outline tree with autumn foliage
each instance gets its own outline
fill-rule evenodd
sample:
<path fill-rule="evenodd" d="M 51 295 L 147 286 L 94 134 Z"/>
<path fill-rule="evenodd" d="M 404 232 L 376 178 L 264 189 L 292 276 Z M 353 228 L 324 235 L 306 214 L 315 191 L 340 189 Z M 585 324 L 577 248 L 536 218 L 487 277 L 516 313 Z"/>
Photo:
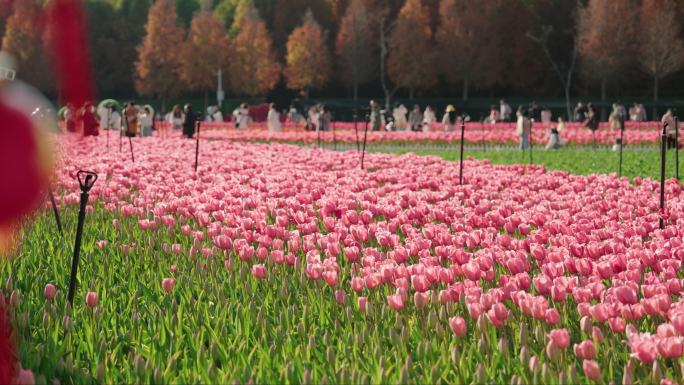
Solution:
<path fill-rule="evenodd" d="M 238 31 L 231 45 L 231 56 L 228 65 L 229 73 L 230 89 L 238 95 L 255 96 L 263 95 L 272 90 L 277 84 L 280 78 L 281 66 L 277 60 L 273 44 L 265 23 L 260 17 L 256 8 L 250 2 L 248 7 L 234 23 L 234 30 Z"/>
<path fill-rule="evenodd" d="M 197 13 L 192 19 L 181 57 L 181 76 L 187 90 L 200 92 L 204 92 L 204 103 L 206 108 L 208 104 L 208 92 L 217 87 L 217 77 L 219 69 L 223 69 L 228 63 L 230 43 L 225 27 L 212 13 L 209 9 L 205 7 Z"/>
<path fill-rule="evenodd" d="M 684 43 L 680 35 L 681 26 L 677 17 L 675 0 L 644 0 L 640 11 L 638 60 L 643 70 L 653 78 L 653 93 L 654 101 L 658 101 L 659 89 L 659 80 L 681 69 L 684 62 Z"/>
<path fill-rule="evenodd" d="M 614 80 L 618 80 L 625 75 L 632 65 L 637 53 L 635 52 L 636 32 L 639 8 L 637 0 L 590 0 L 586 6 L 579 11 L 578 32 L 579 51 L 581 59 L 582 74 L 590 81 L 600 82 L 601 88 L 601 100 L 606 101 L 607 82 Z"/>
<path fill-rule="evenodd" d="M 145 27 L 146 35 L 143 41 L 138 47 L 139 57 L 135 64 L 136 75 L 135 86 L 139 94 L 145 96 L 155 96 L 162 99 L 162 110 L 165 110 L 165 103 L 167 98 L 176 96 L 184 89 L 181 80 L 182 58 L 185 32 L 179 24 L 173 0 L 157 0 L 149 10 L 147 22 Z"/>
<path fill-rule="evenodd" d="M 315 20 L 312 13 L 308 11 L 305 15 L 303 24 L 293 30 L 288 39 L 287 43 L 286 66 L 284 72 L 287 82 L 287 87 L 292 90 L 299 90 L 306 99 L 311 89 L 317 89 L 325 86 L 331 75 L 331 61 L 326 42 L 325 34 L 322 28 Z"/>
<path fill-rule="evenodd" d="M 388 60 L 388 75 L 396 86 L 409 89 L 410 99 L 413 99 L 414 90 L 418 88 L 427 88 L 433 86 L 437 79 L 434 69 L 434 58 L 432 44 L 432 33 L 430 27 L 429 15 L 426 7 L 421 4 L 421 0 L 407 0 L 401 9 L 395 26 L 390 36 Z"/>
<path fill-rule="evenodd" d="M 377 70 L 376 40 L 370 13 L 365 0 L 351 0 L 342 19 L 336 41 L 336 49 L 339 78 L 352 86 L 354 100 L 358 100 L 358 90 L 360 85 L 365 84 L 373 79 Z"/>
<path fill-rule="evenodd" d="M 47 93 L 54 91 L 54 82 L 45 48 L 44 20 L 42 10 L 34 1 L 14 1 L 13 11 L 7 20 L 5 33 L 2 40 L 2 50 L 11 53 L 17 61 L 18 75 L 26 82 Z"/>

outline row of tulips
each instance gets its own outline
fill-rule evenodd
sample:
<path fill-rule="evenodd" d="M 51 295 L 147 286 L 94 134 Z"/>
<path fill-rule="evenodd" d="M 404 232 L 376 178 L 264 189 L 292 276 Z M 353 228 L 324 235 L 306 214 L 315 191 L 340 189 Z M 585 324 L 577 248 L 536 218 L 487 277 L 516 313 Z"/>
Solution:
<path fill-rule="evenodd" d="M 587 381 L 668 382 L 681 379 L 684 336 L 681 266 L 684 259 L 684 194 L 675 180 L 666 182 L 667 212 L 658 212 L 658 184 L 655 180 L 635 178 L 634 183 L 611 176 L 579 176 L 547 171 L 541 166 L 494 166 L 485 161 L 466 160 L 463 186 L 458 184 L 458 166 L 431 156 L 368 154 L 364 171 L 355 152 L 338 153 L 279 144 L 235 144 L 228 141 L 203 141 L 198 172 L 192 171 L 192 143 L 178 139 L 145 138 L 146 151 L 130 162 L 126 153 L 106 149 L 103 138 L 80 140 L 61 138 L 62 164 L 58 179 L 62 208 L 77 205 L 75 171 L 85 167 L 97 172 L 100 180 L 90 193 L 93 203 L 112 221 L 96 248 L 129 256 L 155 248 L 154 263 L 197 263 L 206 274 L 221 274 L 211 268 L 216 261 L 227 271 L 238 271 L 242 280 L 251 275 L 259 290 L 279 290 L 272 283 L 295 280 L 302 285 L 292 301 L 326 301 L 387 322 L 396 313 L 396 322 L 383 337 L 397 346 L 408 343 L 415 328 L 426 329 L 439 341 L 462 340 L 463 350 L 474 349 L 490 359 L 513 353 L 503 365 L 511 383 L 580 381 L 578 367 Z M 472 369 L 471 374 L 443 379 L 489 382 L 498 378 L 485 360 L 467 362 L 457 353 L 450 361 Z M 155 284 L 171 297 L 190 289 L 187 277 L 179 284 L 176 264 Z M 412 365 L 410 353 L 396 366 L 395 381 L 406 379 Z M 294 373 L 286 369 L 285 379 L 296 382 L 322 378 L 311 372 Z M 347 315 L 360 329 L 371 328 L 367 321 Z M 99 307 L 95 291 L 86 298 L 88 307 Z M 45 297 L 54 299 L 54 288 L 46 286 Z M 666 220 L 665 230 L 657 229 L 659 217 Z M 417 381 L 436 379 L 431 371 Z M 135 241 L 127 240 L 130 234 L 138 234 Z M 279 286 L 288 299 L 288 288 Z"/>
<path fill-rule="evenodd" d="M 358 131 L 346 124 L 333 131 L 325 131 L 320 133 L 298 129 L 287 129 L 281 132 L 271 132 L 265 129 L 255 128 L 247 130 L 238 130 L 227 128 L 224 124 L 204 123 L 202 136 L 206 138 L 254 142 L 311 143 L 315 143 L 319 141 L 330 144 L 334 142 L 352 144 L 363 142 L 364 133 L 362 124 L 357 127 Z M 367 142 L 373 144 L 452 144 L 460 142 L 461 134 L 459 128 L 451 132 L 446 132 L 440 127 L 435 127 L 430 132 L 388 131 L 368 132 Z M 504 124 L 467 124 L 464 133 L 464 142 L 472 144 L 505 144 L 510 145 L 517 144 L 519 140 L 514 127 Z M 620 131 L 612 131 L 606 128 L 601 129 L 593 133 L 589 130 L 579 127 L 567 127 L 561 134 L 561 138 L 565 143 L 575 145 L 612 145 L 620 135 Z M 661 134 L 655 129 L 626 129 L 624 135 L 625 144 L 652 145 L 658 142 Z M 550 130 L 548 125 L 536 124 L 532 131 L 532 142 L 538 145 L 544 145 L 548 142 Z"/>

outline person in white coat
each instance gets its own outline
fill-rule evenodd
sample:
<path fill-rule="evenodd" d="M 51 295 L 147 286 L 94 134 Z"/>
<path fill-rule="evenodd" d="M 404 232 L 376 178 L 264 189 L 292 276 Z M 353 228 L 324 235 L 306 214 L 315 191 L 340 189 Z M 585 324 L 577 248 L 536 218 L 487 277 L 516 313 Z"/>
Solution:
<path fill-rule="evenodd" d="M 237 108 L 234 112 L 235 125 L 237 129 L 244 130 L 248 129 L 250 116 L 249 115 L 249 111 L 246 103 L 242 103 L 239 108 Z"/>
<path fill-rule="evenodd" d="M 396 103 L 394 108 L 392 112 L 392 116 L 394 121 L 394 127 L 396 131 L 402 131 L 406 130 L 407 126 L 407 119 L 406 114 L 407 116 L 408 111 L 404 105 L 400 103 Z"/>
<path fill-rule="evenodd" d="M 152 132 L 154 123 L 154 111 L 148 106 L 144 106 L 140 113 L 139 117 L 141 124 L 141 136 L 145 137 L 152 136 Z"/>
<path fill-rule="evenodd" d="M 267 125 L 269 132 L 277 133 L 281 131 L 280 119 L 280 115 L 276 108 L 275 104 L 271 103 L 269 106 L 269 109 L 267 117 Z"/>
<path fill-rule="evenodd" d="M 427 105 L 423 114 L 422 128 L 423 132 L 429 132 L 430 130 L 430 125 L 436 122 L 436 116 L 432 108 L 429 105 Z"/>

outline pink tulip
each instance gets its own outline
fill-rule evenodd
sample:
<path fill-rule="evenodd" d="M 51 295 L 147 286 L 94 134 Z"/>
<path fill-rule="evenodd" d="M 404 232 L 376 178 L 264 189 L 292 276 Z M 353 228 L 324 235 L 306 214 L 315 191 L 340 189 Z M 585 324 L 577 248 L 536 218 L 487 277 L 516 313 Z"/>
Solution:
<path fill-rule="evenodd" d="M 449 325 L 452 331 L 457 337 L 464 337 L 467 331 L 466 328 L 467 328 L 466 321 L 461 317 L 455 316 L 457 317 L 453 317 L 449 318 Z"/>
<path fill-rule="evenodd" d="M 546 313 L 544 318 L 546 323 L 550 325 L 554 325 L 558 324 L 561 320 L 561 319 L 560 315 L 557 309 L 553 308 L 551 309 L 547 309 Z"/>
<path fill-rule="evenodd" d="M 593 360 L 587 360 L 585 359 L 582 364 L 583 371 L 586 377 L 590 380 L 597 382 L 601 381 L 601 375 L 599 366 L 597 362 Z"/>
<path fill-rule="evenodd" d="M 266 276 L 266 269 L 264 265 L 262 264 L 256 264 L 251 267 L 251 272 L 254 277 L 258 279 L 264 279 Z"/>
<path fill-rule="evenodd" d="M 570 337 L 568 331 L 565 329 L 555 329 L 550 332 L 548 336 L 553 345 L 559 349 L 564 349 L 568 347 L 570 343 Z"/>
<path fill-rule="evenodd" d="M 45 285 L 44 293 L 46 300 L 51 301 L 55 298 L 56 294 L 56 288 L 53 284 L 49 283 Z"/>
<path fill-rule="evenodd" d="M 13 384 L 18 385 L 34 385 L 35 383 L 35 379 L 34 375 L 32 371 L 27 369 L 19 369 L 19 371 L 13 383 Z"/>
<path fill-rule="evenodd" d="M 170 293 L 173 289 L 175 284 L 175 280 L 172 278 L 164 278 L 162 281 L 162 286 L 163 290 L 167 293 Z"/>
<path fill-rule="evenodd" d="M 389 306 L 394 310 L 398 311 L 402 309 L 403 309 L 404 305 L 403 299 L 402 299 L 401 295 L 397 294 L 393 295 L 389 295 L 387 298 Z"/>
<path fill-rule="evenodd" d="M 676 359 L 682 356 L 684 347 L 682 339 L 684 337 L 666 337 L 659 340 L 657 344 L 657 350 L 659 355 L 665 358 Z"/>
<path fill-rule="evenodd" d="M 360 312 L 364 312 L 364 314 L 367 310 L 367 297 L 358 297 L 357 300 L 357 304 Z"/>
<path fill-rule="evenodd" d="M 579 359 L 590 360 L 595 359 L 596 353 L 596 349 L 593 341 L 589 340 L 585 340 L 578 344 L 574 344 L 573 349 L 575 354 Z"/>
<path fill-rule="evenodd" d="M 98 304 L 98 294 L 95 292 L 88 292 L 86 295 L 86 300 L 85 298 L 86 304 L 91 308 L 95 308 Z"/>
<path fill-rule="evenodd" d="M 335 291 L 335 298 L 337 303 L 341 305 L 344 305 L 345 301 L 345 296 L 346 294 L 344 290 L 343 290 L 340 289 Z"/>
<path fill-rule="evenodd" d="M 420 309 L 421 308 L 425 307 L 429 302 L 431 294 L 430 292 L 423 293 L 421 292 L 415 292 L 414 295 L 414 303 L 416 307 Z"/>

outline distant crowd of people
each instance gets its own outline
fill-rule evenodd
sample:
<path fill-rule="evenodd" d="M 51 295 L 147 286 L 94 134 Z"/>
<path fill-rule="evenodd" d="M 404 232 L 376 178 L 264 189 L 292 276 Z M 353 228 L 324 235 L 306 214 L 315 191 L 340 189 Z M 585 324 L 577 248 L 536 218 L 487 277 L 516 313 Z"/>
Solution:
<path fill-rule="evenodd" d="M 195 135 L 196 123 L 202 117 L 194 113 L 191 105 L 187 104 L 182 108 L 175 104 L 170 112 L 162 117 L 149 105 L 140 106 L 132 102 L 125 103 L 120 112 L 116 102 L 103 102 L 97 108 L 88 102 L 78 109 L 69 103 L 60 115 L 68 132 L 80 132 L 85 136 L 97 136 L 101 130 L 115 130 L 128 137 L 151 136 L 156 127 L 156 122 L 163 120 L 169 123 L 173 130 L 181 131 L 185 137 L 191 138 Z M 439 121 L 434 109 L 428 104 L 423 110 L 417 103 L 409 110 L 401 103 L 396 103 L 392 109 L 382 109 L 377 101 L 371 100 L 365 117 L 371 131 L 401 131 L 428 132 L 441 122 L 441 131 L 454 132 L 465 115 L 458 115 L 453 104 L 447 105 Z M 519 106 L 515 111 L 503 98 L 498 105 L 492 105 L 488 115 L 480 121 L 487 124 L 515 121 L 515 132 L 519 139 L 519 149 L 524 150 L 529 148 L 532 123 L 538 121 L 549 127 L 546 149 L 557 149 L 566 145 L 561 136 L 566 122 L 560 117 L 552 123 L 552 110 L 535 102 L 528 106 Z M 271 132 L 280 132 L 284 123 L 303 124 L 306 131 L 327 131 L 331 129 L 333 118 L 329 107 L 321 104 L 311 105 L 302 114 L 294 105 L 280 113 L 274 103 L 269 103 L 267 113 L 264 106 L 260 111 L 265 115 L 267 129 Z M 622 129 L 625 121 L 646 121 L 647 115 L 643 104 L 635 103 L 627 110 L 621 103 L 614 103 L 608 118 L 609 128 L 613 132 Z M 598 130 L 600 117 L 596 107 L 591 103 L 578 102 L 573 113 L 573 120 L 594 133 Z M 242 102 L 230 115 L 235 129 L 246 130 L 253 121 L 249 106 Z M 663 123 L 667 122 L 668 147 L 676 146 L 673 112 L 669 109 L 662 119 Z M 224 122 L 225 118 L 218 104 L 207 107 L 204 119 L 208 122 Z M 617 138 L 614 149 L 622 145 Z"/>

